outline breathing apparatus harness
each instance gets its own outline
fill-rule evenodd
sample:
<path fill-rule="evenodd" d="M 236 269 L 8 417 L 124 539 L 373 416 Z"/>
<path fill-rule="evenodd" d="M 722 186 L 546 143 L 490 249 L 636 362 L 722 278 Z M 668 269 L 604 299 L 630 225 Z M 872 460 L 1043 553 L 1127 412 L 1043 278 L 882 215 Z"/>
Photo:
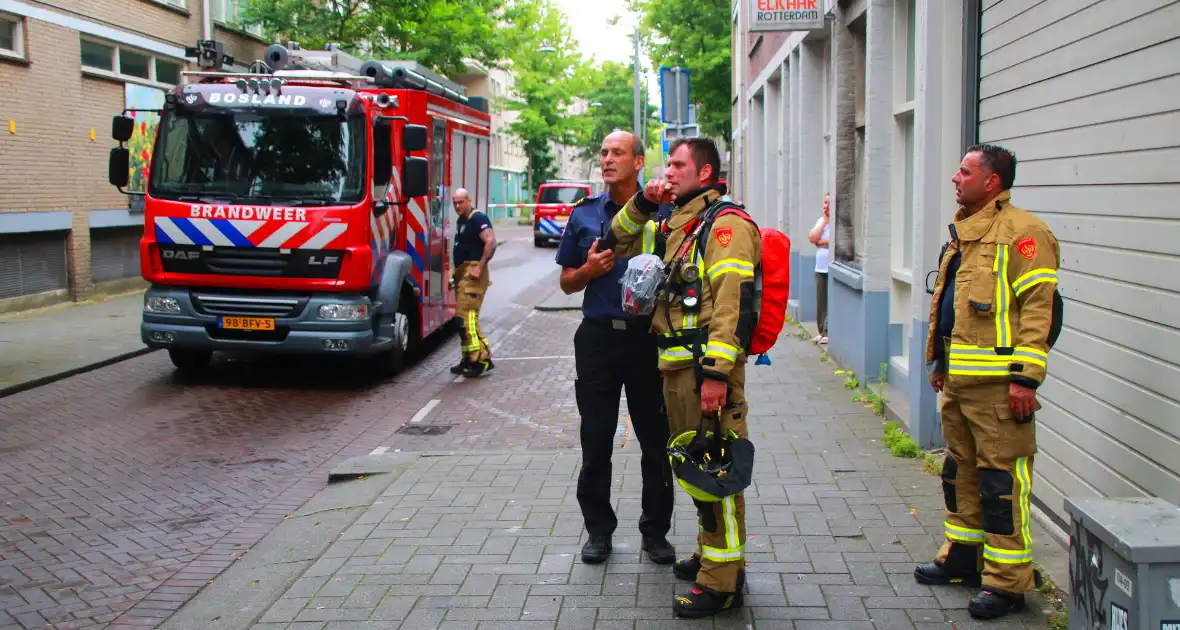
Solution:
<path fill-rule="evenodd" d="M 742 491 L 751 483 L 754 451 L 753 444 L 733 431 L 723 431 L 721 421 L 723 409 L 719 408 L 715 412 L 703 413 L 696 429 L 679 433 L 670 439 L 667 450 L 672 471 L 679 485 L 697 501 L 714 502 Z M 743 210 L 741 206 L 725 200 L 718 200 L 705 209 L 696 219 L 696 223 L 676 254 L 666 266 L 655 300 L 663 301 L 668 333 L 657 338 L 657 345 L 662 350 L 682 346 L 691 351 L 696 393 L 700 393 L 704 380 L 703 359 L 709 336 L 708 325 L 677 330 L 672 322 L 670 305 L 678 299 L 685 315 L 700 316 L 702 294 L 702 271 L 696 259 L 704 257 L 697 245 L 707 238 L 713 222 L 722 211 L 729 209 Z M 662 256 L 666 247 L 666 233 L 664 229 L 657 229 L 656 252 Z M 711 430 L 706 429 L 706 422 L 711 423 Z M 743 347 L 749 340 L 742 339 Z"/>

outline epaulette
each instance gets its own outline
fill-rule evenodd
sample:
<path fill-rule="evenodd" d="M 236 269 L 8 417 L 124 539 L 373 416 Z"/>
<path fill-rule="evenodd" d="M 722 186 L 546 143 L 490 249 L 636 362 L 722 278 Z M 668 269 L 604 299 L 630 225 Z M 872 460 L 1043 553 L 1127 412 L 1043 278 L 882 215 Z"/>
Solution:
<path fill-rule="evenodd" d="M 596 200 L 606 193 L 601 193 L 597 195 L 589 195 L 582 198 L 575 202 L 570 208 L 576 207 L 581 204 L 589 200 Z"/>

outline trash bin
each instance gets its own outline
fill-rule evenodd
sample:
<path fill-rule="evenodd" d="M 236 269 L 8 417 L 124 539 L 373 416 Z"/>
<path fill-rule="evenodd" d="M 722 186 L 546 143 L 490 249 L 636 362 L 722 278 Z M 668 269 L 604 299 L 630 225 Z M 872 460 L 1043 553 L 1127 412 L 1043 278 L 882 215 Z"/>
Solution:
<path fill-rule="evenodd" d="M 1180 508 L 1158 498 L 1065 498 L 1065 508 L 1071 519 L 1069 630 L 1180 630 Z"/>

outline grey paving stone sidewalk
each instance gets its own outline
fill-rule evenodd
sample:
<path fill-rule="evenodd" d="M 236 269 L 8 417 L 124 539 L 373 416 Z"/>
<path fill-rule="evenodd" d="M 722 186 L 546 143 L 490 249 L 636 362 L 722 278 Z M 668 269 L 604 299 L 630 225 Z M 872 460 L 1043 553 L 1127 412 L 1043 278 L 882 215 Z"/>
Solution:
<path fill-rule="evenodd" d="M 676 620 L 671 613 L 672 594 L 685 587 L 669 570 L 641 558 L 637 528 L 640 492 L 639 455 L 634 442 L 615 452 L 614 493 L 621 520 L 610 561 L 600 566 L 583 565 L 578 554 L 586 536 L 576 501 L 578 452 L 473 453 L 424 456 L 408 468 L 260 619 L 255 629 L 606 628 L 710 627 L 857 630 L 1047 628 L 1037 595 L 1030 596 L 1028 611 L 998 622 L 973 622 L 964 610 L 971 591 L 960 588 L 931 588 L 913 583 L 913 564 L 930 559 L 943 532 L 939 479 L 922 471 L 920 461 L 893 459 L 880 442 L 882 420 L 851 400 L 830 363 L 820 363 L 815 346 L 791 338 L 788 331 L 771 354 L 774 364 L 749 369 L 750 426 L 757 451 L 754 484 L 747 493 L 747 585 L 746 608 L 699 621 Z M 696 533 L 694 508 L 680 490 L 671 540 L 683 556 L 691 552 Z M 1038 553 L 1053 549 L 1038 528 Z"/>
<path fill-rule="evenodd" d="M 0 392 L 8 391 L 44 379 L 148 350 L 140 338 L 140 324 L 142 309 L 142 292 L 113 297 L 107 300 L 62 305 L 30 312 L 0 315 Z"/>

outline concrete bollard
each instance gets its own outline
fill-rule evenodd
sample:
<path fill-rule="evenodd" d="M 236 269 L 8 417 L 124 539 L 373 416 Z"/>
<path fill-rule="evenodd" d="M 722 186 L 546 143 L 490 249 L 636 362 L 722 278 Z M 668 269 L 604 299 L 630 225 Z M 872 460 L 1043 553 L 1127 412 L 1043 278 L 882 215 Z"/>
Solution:
<path fill-rule="evenodd" d="M 1180 508 L 1158 498 L 1065 498 L 1065 508 L 1071 519 L 1069 630 L 1180 630 Z"/>

